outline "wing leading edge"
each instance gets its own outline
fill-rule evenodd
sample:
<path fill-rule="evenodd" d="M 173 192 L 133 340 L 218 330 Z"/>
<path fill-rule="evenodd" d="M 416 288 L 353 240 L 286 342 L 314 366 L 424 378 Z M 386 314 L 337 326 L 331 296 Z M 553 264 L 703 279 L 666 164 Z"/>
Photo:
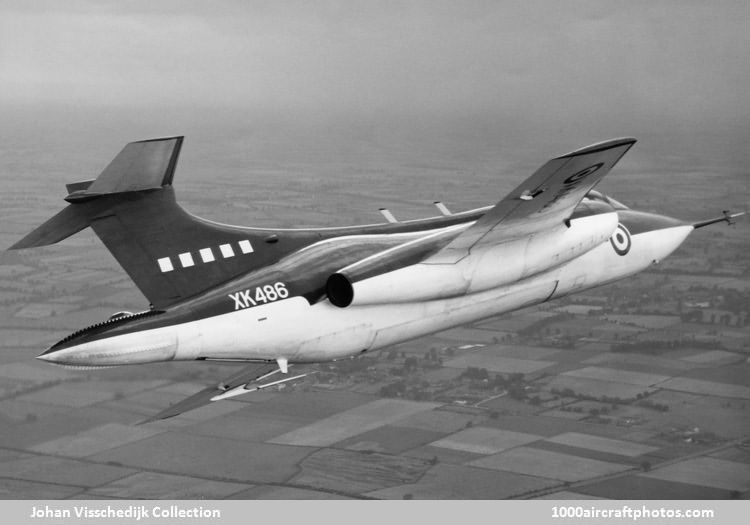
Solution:
<path fill-rule="evenodd" d="M 633 138 L 620 138 L 599 143 L 580 149 L 550 160 L 500 201 L 479 220 L 440 251 L 423 262 L 429 264 L 454 264 L 468 255 L 473 248 L 484 245 L 499 244 L 522 236 L 526 236 L 561 223 L 568 219 L 583 198 L 612 168 L 637 140 Z"/>

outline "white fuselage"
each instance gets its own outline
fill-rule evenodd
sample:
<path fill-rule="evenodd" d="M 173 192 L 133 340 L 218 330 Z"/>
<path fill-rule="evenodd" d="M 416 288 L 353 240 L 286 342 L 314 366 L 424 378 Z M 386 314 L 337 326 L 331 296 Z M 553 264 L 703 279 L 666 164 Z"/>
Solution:
<path fill-rule="evenodd" d="M 694 228 L 690 224 L 649 231 L 632 236 L 632 244 L 625 255 L 618 254 L 608 239 L 565 263 L 514 282 L 446 298 L 336 307 L 326 300 L 310 305 L 306 299 L 298 296 L 255 307 L 185 323 L 110 337 L 55 352 L 55 362 L 85 366 L 108 366 L 170 360 L 218 359 L 239 360 L 287 360 L 292 363 L 329 361 L 359 354 L 469 322 L 514 310 L 611 282 L 636 273 L 661 260 L 677 248 Z"/>

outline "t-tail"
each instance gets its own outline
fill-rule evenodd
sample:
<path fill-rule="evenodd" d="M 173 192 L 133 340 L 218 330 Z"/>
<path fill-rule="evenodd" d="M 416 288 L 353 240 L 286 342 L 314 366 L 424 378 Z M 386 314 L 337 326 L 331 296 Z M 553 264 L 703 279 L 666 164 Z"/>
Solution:
<path fill-rule="evenodd" d="M 132 279 L 154 308 L 163 308 L 204 291 L 244 273 L 268 264 L 290 250 L 300 239 L 287 235 L 282 243 L 272 231 L 218 224 L 192 215 L 177 204 L 172 182 L 183 137 L 172 137 L 128 143 L 95 180 L 67 184 L 68 194 L 65 198 L 69 205 L 16 243 L 11 249 L 29 248 L 56 243 L 88 227 L 92 229 Z"/>

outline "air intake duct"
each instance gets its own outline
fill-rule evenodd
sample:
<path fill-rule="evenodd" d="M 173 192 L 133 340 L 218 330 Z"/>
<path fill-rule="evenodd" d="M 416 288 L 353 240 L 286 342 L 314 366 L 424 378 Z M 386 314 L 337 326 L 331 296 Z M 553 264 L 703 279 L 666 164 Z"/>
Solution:
<path fill-rule="evenodd" d="M 337 307 L 344 308 L 351 304 L 354 296 L 354 291 L 353 286 L 349 279 L 343 274 L 338 272 L 330 275 L 326 283 L 326 293 L 329 301 Z"/>

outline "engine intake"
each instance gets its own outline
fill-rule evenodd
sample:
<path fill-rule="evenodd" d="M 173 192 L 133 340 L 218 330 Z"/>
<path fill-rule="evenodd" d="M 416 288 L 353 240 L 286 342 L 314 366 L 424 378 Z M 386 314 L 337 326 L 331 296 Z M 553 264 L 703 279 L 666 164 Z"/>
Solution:
<path fill-rule="evenodd" d="M 326 293 L 330 302 L 336 306 L 342 308 L 348 307 L 352 303 L 354 296 L 354 289 L 352 284 L 346 276 L 340 273 L 334 273 L 327 279 L 326 286 Z"/>

